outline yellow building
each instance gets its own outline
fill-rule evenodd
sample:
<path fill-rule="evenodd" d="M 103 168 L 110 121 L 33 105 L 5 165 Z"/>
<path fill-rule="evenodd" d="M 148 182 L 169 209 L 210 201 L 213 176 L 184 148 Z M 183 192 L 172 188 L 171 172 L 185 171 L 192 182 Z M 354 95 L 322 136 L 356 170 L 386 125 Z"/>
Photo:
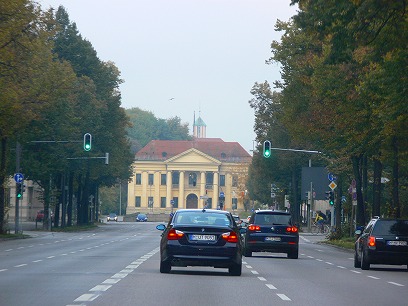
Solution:
<path fill-rule="evenodd" d="M 137 153 L 133 165 L 134 172 L 133 177 L 128 186 L 128 204 L 126 214 L 139 213 L 167 213 L 180 208 L 220 208 L 231 211 L 243 211 L 246 192 L 246 184 L 249 165 L 252 157 L 238 142 L 226 142 L 218 138 L 194 138 L 194 140 L 188 141 L 153 140 Z"/>

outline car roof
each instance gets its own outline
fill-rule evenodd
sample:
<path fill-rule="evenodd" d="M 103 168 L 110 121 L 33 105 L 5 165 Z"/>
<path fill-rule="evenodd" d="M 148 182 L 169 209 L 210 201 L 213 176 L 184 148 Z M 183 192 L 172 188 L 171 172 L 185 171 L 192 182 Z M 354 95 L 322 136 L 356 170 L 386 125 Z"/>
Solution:
<path fill-rule="evenodd" d="M 272 210 L 258 210 L 253 212 L 255 213 L 253 214 L 259 214 L 257 213 L 263 214 L 261 213 L 274 214 L 291 215 L 291 213 L 286 211 Z"/>
<path fill-rule="evenodd" d="M 176 212 L 176 213 L 181 212 L 200 212 L 204 213 L 206 212 L 213 213 L 217 213 L 226 214 L 226 215 L 230 214 L 230 212 L 222 210 L 210 209 L 178 209 Z"/>

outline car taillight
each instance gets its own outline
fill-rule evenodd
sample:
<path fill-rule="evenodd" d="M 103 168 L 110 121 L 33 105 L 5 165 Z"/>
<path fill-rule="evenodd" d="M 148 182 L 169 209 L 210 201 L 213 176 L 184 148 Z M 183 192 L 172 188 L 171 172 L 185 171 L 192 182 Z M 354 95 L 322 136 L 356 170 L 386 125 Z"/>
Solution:
<path fill-rule="evenodd" d="M 252 224 L 248 226 L 248 230 L 253 231 L 258 231 L 260 230 L 260 226 Z"/>
<path fill-rule="evenodd" d="M 184 235 L 185 234 L 181 231 L 173 229 L 172 229 L 168 232 L 167 237 L 167 239 L 170 240 L 176 240 L 181 239 Z"/>
<path fill-rule="evenodd" d="M 294 226 L 289 226 L 291 227 L 287 227 L 286 230 L 287 232 L 296 233 L 298 232 L 298 228 Z"/>
<path fill-rule="evenodd" d="M 227 232 L 222 234 L 222 238 L 228 242 L 233 243 L 239 242 L 238 241 L 238 237 L 235 232 L 231 231 L 229 232 Z"/>
<path fill-rule="evenodd" d="M 377 246 L 376 245 L 376 240 L 374 236 L 370 236 L 368 242 L 368 246 L 373 247 Z"/>

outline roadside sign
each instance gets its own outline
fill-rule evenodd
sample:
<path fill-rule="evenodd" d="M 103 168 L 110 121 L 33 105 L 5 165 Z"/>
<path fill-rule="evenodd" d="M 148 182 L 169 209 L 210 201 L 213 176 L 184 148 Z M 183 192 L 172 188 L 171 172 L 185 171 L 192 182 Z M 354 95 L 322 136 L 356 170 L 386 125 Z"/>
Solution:
<path fill-rule="evenodd" d="M 334 190 L 337 186 L 337 184 L 336 183 L 332 181 L 328 186 L 332 189 L 330 190 Z"/>
<path fill-rule="evenodd" d="M 224 192 L 220 192 L 219 197 L 225 197 Z"/>
<path fill-rule="evenodd" d="M 200 199 L 208 199 L 209 197 L 205 195 L 204 196 L 200 196 Z"/>
<path fill-rule="evenodd" d="M 175 202 L 174 201 L 174 200 L 171 200 L 170 203 L 173 207 Z"/>
<path fill-rule="evenodd" d="M 334 181 L 337 179 L 335 175 L 332 173 L 328 173 L 328 177 L 329 181 L 333 182 Z"/>
<path fill-rule="evenodd" d="M 21 173 L 17 173 L 14 175 L 14 179 L 16 183 L 21 183 L 24 179 L 24 175 Z"/>

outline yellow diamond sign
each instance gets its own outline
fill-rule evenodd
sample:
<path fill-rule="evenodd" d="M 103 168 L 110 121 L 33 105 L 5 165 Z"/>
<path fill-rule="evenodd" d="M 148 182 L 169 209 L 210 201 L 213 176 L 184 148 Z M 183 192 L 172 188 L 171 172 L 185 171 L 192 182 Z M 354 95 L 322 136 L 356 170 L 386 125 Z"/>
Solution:
<path fill-rule="evenodd" d="M 336 183 L 332 181 L 329 185 L 329 186 L 333 191 L 337 186 L 337 184 Z"/>

